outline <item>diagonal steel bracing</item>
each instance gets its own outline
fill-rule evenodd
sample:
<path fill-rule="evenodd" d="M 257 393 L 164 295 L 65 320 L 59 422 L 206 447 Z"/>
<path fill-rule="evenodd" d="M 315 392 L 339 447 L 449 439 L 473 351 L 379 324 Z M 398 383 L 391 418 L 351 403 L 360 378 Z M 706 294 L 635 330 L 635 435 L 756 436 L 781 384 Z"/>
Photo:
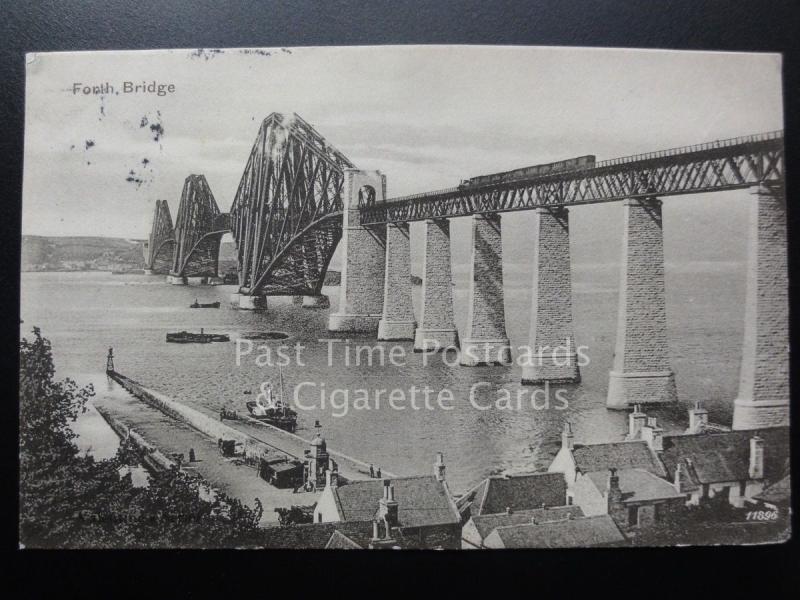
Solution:
<path fill-rule="evenodd" d="M 240 181 L 230 214 L 230 225 L 237 248 L 241 292 L 251 294 L 319 294 L 326 271 L 341 235 L 342 223 L 344 169 L 354 167 L 348 159 L 325 141 L 323 137 L 297 115 L 287 116 L 273 112 L 262 123 Z"/>
<path fill-rule="evenodd" d="M 145 260 L 145 269 L 151 269 L 154 273 L 164 274 L 168 273 L 172 263 L 175 241 L 173 224 L 167 200 L 156 200 L 153 222 L 148 242 Z"/>
<path fill-rule="evenodd" d="M 216 277 L 218 273 L 218 261 L 220 241 L 229 228 L 228 220 L 222 215 L 206 180 L 203 175 L 190 175 L 185 181 L 175 225 L 175 247 L 171 271 L 172 275 L 195 277 Z"/>
<path fill-rule="evenodd" d="M 386 200 L 384 204 L 361 207 L 361 225 L 422 220 L 531 209 L 546 206 L 555 207 L 614 201 L 630 198 L 674 195 L 739 189 L 766 183 L 782 183 L 784 176 L 783 131 L 772 132 L 610 160 L 597 163 L 593 166 L 534 177 L 495 182 L 485 185 L 463 186 Z"/>

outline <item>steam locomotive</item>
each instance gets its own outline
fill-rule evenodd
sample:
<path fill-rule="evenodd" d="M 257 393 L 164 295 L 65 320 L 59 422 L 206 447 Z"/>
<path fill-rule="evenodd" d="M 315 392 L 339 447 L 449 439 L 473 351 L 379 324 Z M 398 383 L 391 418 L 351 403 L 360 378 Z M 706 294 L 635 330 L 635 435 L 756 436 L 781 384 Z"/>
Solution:
<path fill-rule="evenodd" d="M 593 154 L 546 164 L 532 166 L 494 174 L 478 176 L 462 181 L 458 188 L 463 189 L 479 186 L 511 182 L 518 180 L 527 179 L 556 173 L 587 169 L 594 167 L 596 157 Z"/>

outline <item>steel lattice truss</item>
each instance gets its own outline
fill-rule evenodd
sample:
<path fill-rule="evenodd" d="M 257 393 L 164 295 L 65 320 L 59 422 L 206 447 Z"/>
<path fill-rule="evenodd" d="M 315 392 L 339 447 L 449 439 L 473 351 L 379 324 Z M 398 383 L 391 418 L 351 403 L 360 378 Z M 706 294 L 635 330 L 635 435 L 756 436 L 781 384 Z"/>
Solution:
<path fill-rule="evenodd" d="M 316 294 L 320 293 L 326 270 L 341 236 L 342 222 L 344 169 L 354 167 L 348 159 L 325 141 L 311 126 L 296 115 L 289 117 L 273 112 L 262 122 L 235 197 L 231 211 L 231 227 L 238 254 L 240 288 L 243 293 L 277 295 Z"/>
<path fill-rule="evenodd" d="M 175 225 L 175 235 L 176 245 L 172 265 L 171 274 L 182 276 L 217 277 L 220 240 L 228 230 L 225 216 L 221 213 L 204 175 L 191 175 L 185 180 Z"/>
<path fill-rule="evenodd" d="M 593 167 L 481 186 L 464 186 L 387 200 L 385 204 L 361 207 L 361 223 L 365 225 L 463 216 L 478 214 L 615 201 L 630 198 L 673 195 L 739 189 L 761 184 L 782 184 L 784 177 L 783 131 L 719 141 L 600 162 Z"/>
<path fill-rule="evenodd" d="M 145 260 L 145 268 L 152 269 L 154 273 L 164 274 L 168 273 L 172 265 L 175 241 L 173 224 L 167 200 L 157 200 L 156 204 L 151 232 L 149 237 Z"/>

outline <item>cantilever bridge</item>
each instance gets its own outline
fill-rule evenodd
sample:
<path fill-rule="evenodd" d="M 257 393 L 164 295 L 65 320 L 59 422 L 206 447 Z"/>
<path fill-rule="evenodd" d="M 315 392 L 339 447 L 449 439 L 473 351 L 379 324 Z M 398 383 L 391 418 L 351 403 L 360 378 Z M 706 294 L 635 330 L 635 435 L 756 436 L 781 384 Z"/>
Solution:
<path fill-rule="evenodd" d="M 237 250 L 239 283 L 242 293 L 256 295 L 319 295 L 327 267 L 342 234 L 344 170 L 355 166 L 300 117 L 272 113 L 262 122 L 229 213 L 221 213 L 203 175 L 191 175 L 185 183 L 174 228 L 166 200 L 158 201 L 146 250 L 146 268 L 177 277 L 216 277 L 220 238 L 232 231 Z M 456 187 L 394 198 L 378 203 L 366 199 L 359 202 L 360 224 L 366 226 L 585 204 L 637 198 L 730 190 L 784 181 L 783 131 L 776 131 L 597 162 L 592 166 L 521 179 L 493 176 L 490 184 Z"/>
<path fill-rule="evenodd" d="M 578 382 L 581 376 L 573 343 L 569 207 L 617 200 L 622 203 L 623 236 L 616 346 L 606 402 L 613 409 L 638 404 L 675 402 L 677 394 L 667 341 L 661 197 L 753 188 L 746 302 L 747 326 L 733 428 L 747 429 L 788 423 L 788 309 L 783 131 L 777 131 L 597 162 L 591 157 L 472 178 L 457 187 L 390 199 L 385 198 L 386 178 L 381 172 L 359 170 L 300 117 L 272 113 L 262 122 L 239 184 L 230 213 L 221 213 L 203 175 L 187 177 L 174 229 L 166 201 L 158 202 L 146 252 L 147 268 L 161 273 L 168 267 L 171 283 L 200 282 L 217 275 L 220 238 L 230 230 L 237 247 L 239 293 L 232 297 L 241 308 L 258 308 L 267 295 L 301 295 L 316 306 L 328 265 L 339 242 L 344 246 L 338 312 L 329 315 L 329 331 L 376 333 L 379 340 L 414 340 L 414 350 L 426 351 L 458 346 L 460 365 L 511 364 L 512 356 L 505 324 L 502 255 L 501 213 L 528 209 L 536 213 L 531 260 L 534 274 L 529 348 L 564 348 L 538 364 L 523 365 L 521 382 L 530 384 Z M 468 323 L 461 335 L 456 327 L 453 309 L 449 219 L 470 216 L 473 222 Z M 424 221 L 425 237 L 422 306 L 418 322 L 411 298 L 409 225 L 413 221 Z"/>

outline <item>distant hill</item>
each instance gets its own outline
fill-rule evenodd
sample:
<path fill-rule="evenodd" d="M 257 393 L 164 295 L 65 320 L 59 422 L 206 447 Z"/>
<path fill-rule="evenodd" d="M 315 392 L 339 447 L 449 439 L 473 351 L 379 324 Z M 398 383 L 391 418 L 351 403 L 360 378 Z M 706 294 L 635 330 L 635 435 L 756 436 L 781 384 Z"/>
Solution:
<path fill-rule="evenodd" d="M 122 271 L 142 269 L 144 265 L 143 248 L 143 240 L 97 237 L 66 237 L 23 235 L 21 271 L 102 271 L 115 270 Z M 224 241 L 220 248 L 219 271 L 221 275 L 228 273 L 235 275 L 237 270 L 235 245 L 231 242 Z M 330 268 L 326 273 L 324 286 L 340 286 L 341 272 Z M 421 278 L 411 274 L 412 285 L 421 285 Z"/>
<path fill-rule="evenodd" d="M 23 235 L 21 253 L 21 271 L 72 271 L 95 270 L 121 270 L 142 269 L 144 264 L 143 249 L 143 240 L 97 237 L 63 237 Z"/>

